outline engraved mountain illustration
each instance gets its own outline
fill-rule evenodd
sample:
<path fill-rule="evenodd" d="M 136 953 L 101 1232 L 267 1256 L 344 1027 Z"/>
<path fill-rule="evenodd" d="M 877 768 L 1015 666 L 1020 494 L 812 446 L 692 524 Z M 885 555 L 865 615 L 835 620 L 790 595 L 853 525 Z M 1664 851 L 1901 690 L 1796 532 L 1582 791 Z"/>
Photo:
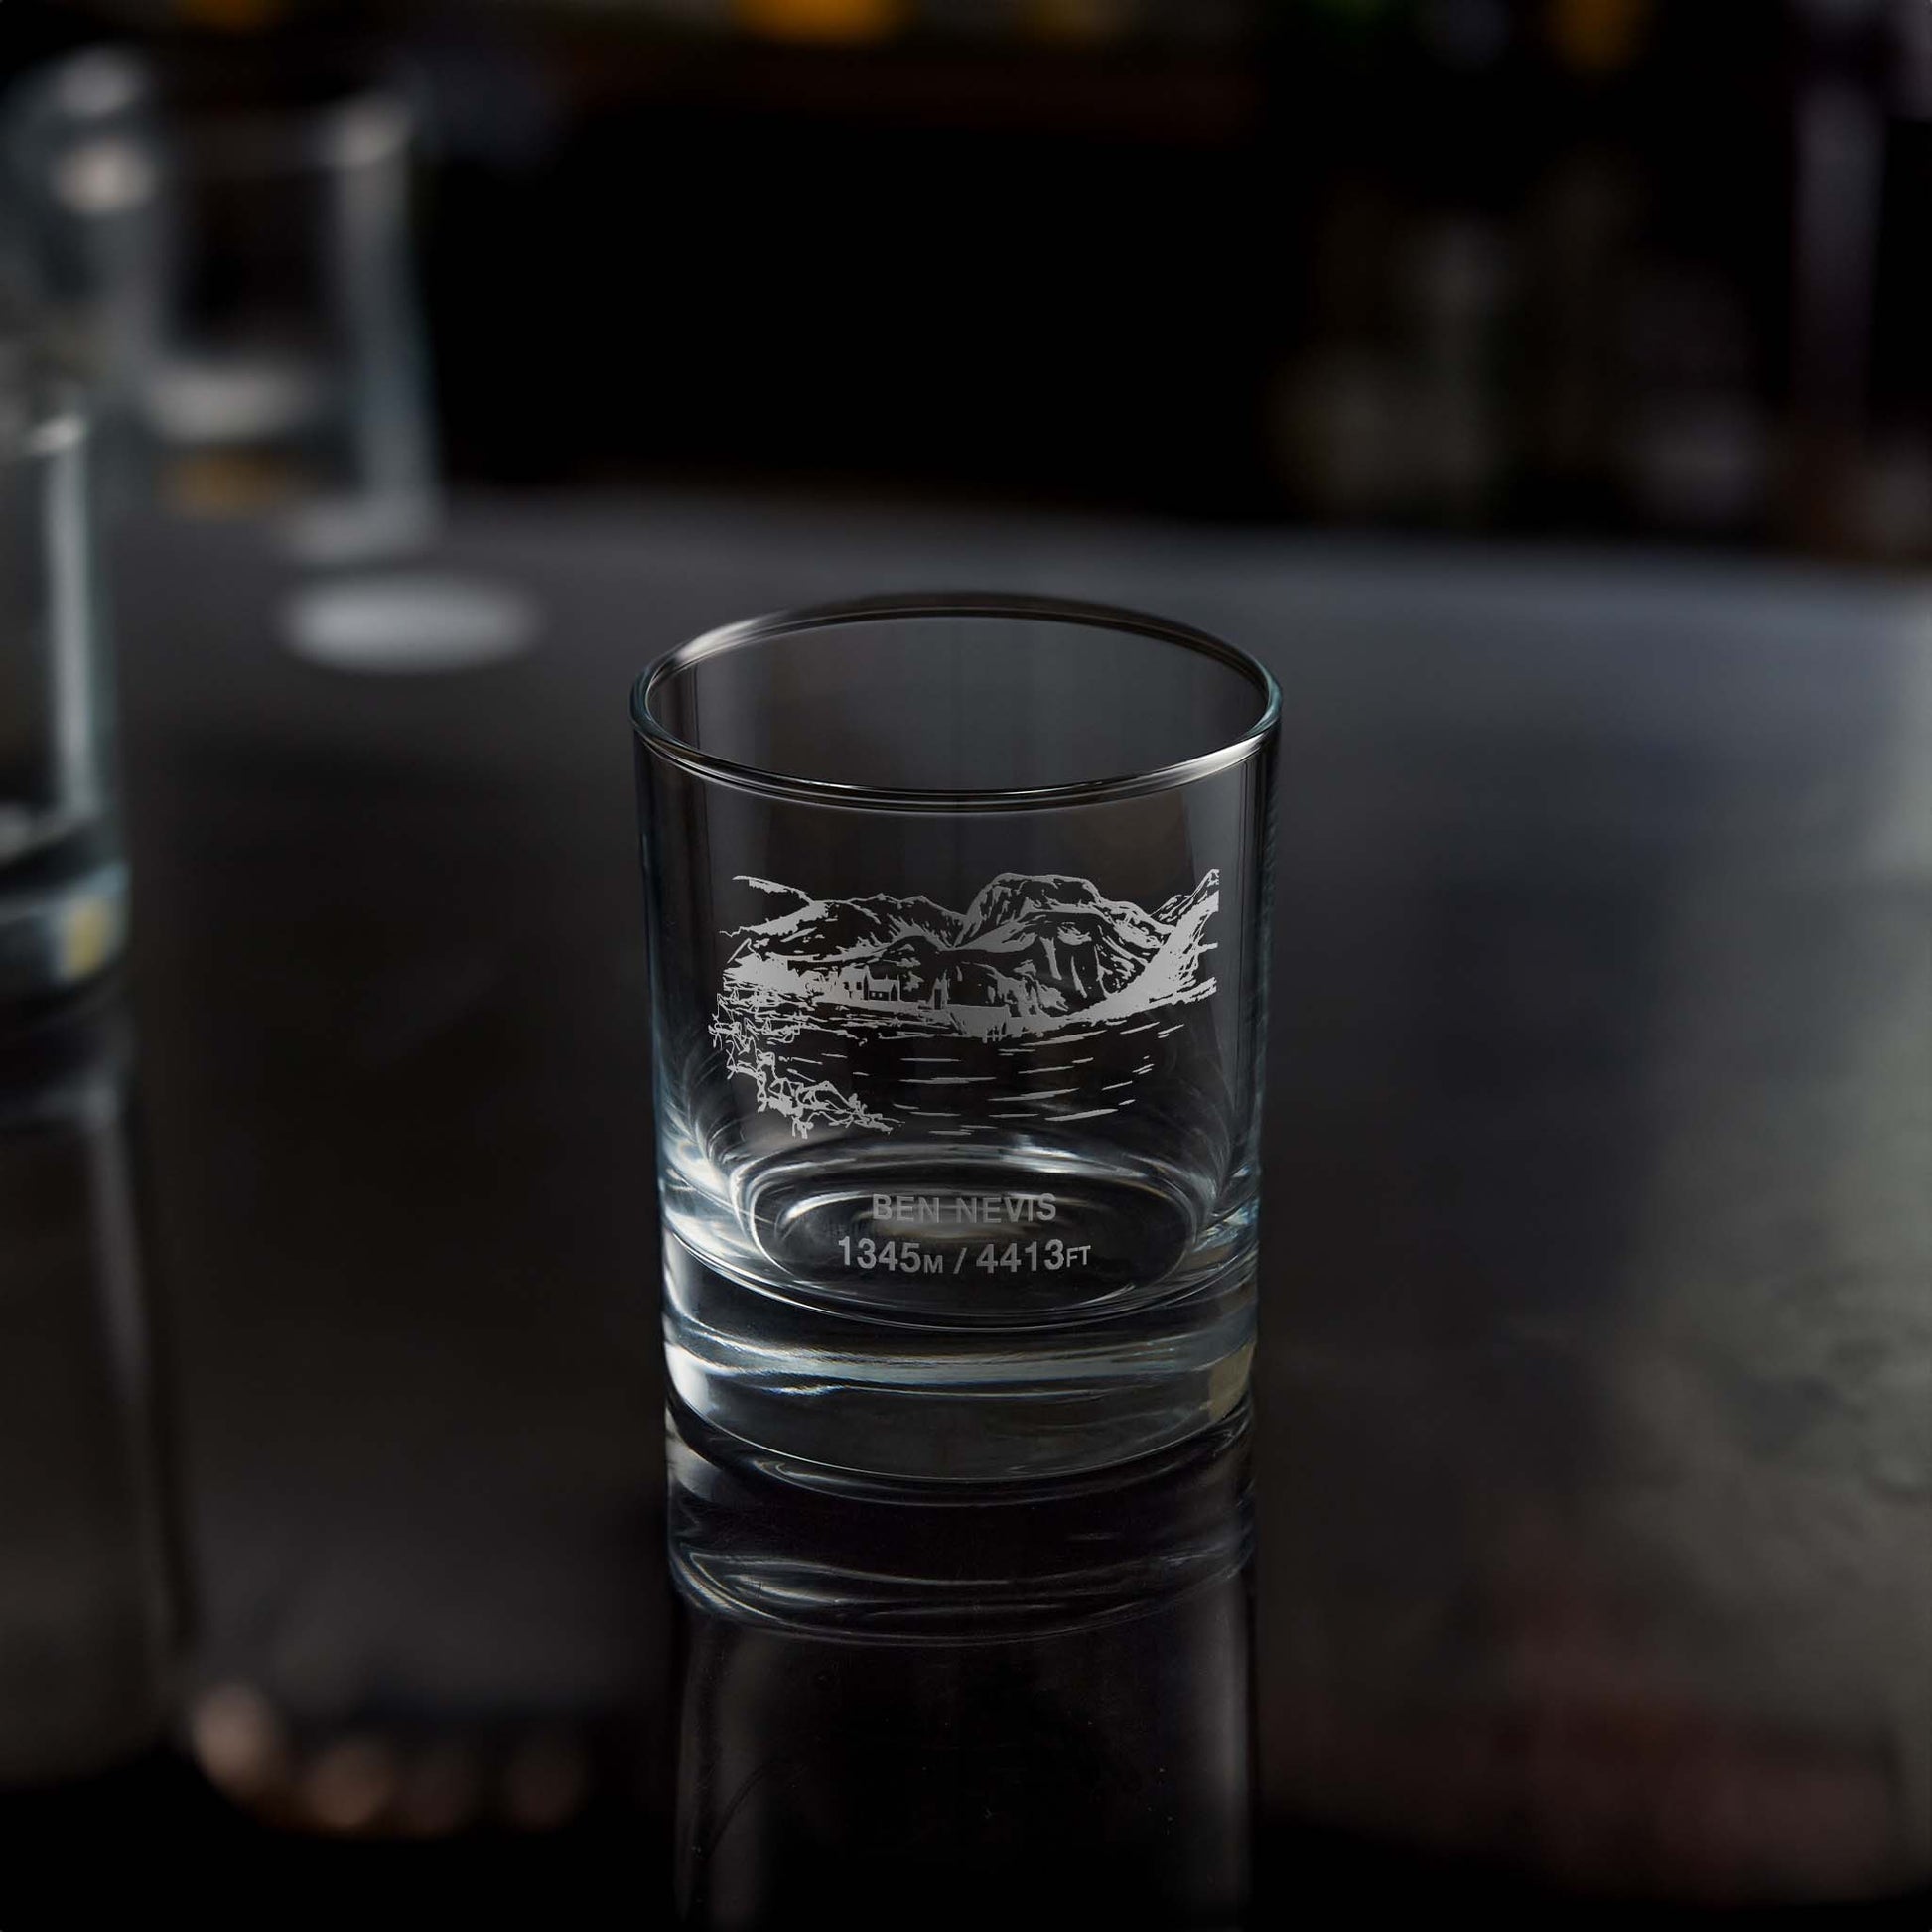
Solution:
<path fill-rule="evenodd" d="M 983 887 L 962 914 L 920 896 L 802 900 L 768 921 L 737 929 L 729 935 L 738 942 L 725 970 L 725 989 L 833 1008 L 917 1016 L 924 1032 L 935 1015 L 948 1015 L 957 1030 L 981 1035 L 1041 1031 L 1085 1017 L 1110 1019 L 1211 996 L 1215 981 L 1203 973 L 1205 925 L 1218 907 L 1219 872 L 1210 870 L 1190 893 L 1174 895 L 1156 912 L 1104 896 L 1091 881 L 1073 876 L 1002 874 Z M 770 882 L 747 880 L 759 890 L 792 893 Z"/>
<path fill-rule="evenodd" d="M 782 1116 L 798 1139 L 824 1129 L 892 1134 L 904 1128 L 949 1144 L 1013 1131 L 1025 1121 L 1094 1121 L 1128 1114 L 1141 1083 L 1173 1061 L 1185 1023 L 1159 1010 L 1186 1007 L 1214 994 L 1206 931 L 1219 906 L 1219 873 L 1211 869 L 1191 891 L 1175 894 L 1152 913 L 1075 876 L 1000 874 L 959 912 L 918 895 L 818 898 L 783 883 L 747 876 L 739 883 L 786 903 L 771 918 L 733 929 L 710 1033 L 730 1074 L 753 1082 L 757 1111 Z"/>

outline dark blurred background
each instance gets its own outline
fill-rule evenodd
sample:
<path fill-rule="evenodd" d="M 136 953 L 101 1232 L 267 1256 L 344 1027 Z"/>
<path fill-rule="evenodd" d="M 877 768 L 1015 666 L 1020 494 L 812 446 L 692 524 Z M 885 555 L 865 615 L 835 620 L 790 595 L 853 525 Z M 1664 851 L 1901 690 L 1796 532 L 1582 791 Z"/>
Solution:
<path fill-rule="evenodd" d="M 1179 511 L 1198 516 L 1573 536 L 1617 533 L 1904 560 L 1932 555 L 1932 17 L 1910 0 L 347 0 L 9 1 L 3 62 L 17 69 L 73 41 L 111 36 L 270 46 L 295 65 L 348 39 L 399 50 L 422 89 L 422 266 L 447 463 L 456 481 L 526 485 L 732 477 Z"/>

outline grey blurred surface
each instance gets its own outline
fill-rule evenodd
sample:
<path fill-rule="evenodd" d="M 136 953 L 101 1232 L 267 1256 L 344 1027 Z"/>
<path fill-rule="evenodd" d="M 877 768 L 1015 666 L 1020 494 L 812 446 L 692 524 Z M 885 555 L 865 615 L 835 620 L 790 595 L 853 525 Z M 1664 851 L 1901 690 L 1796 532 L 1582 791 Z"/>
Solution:
<path fill-rule="evenodd" d="M 245 1681 L 321 1731 L 429 1713 L 594 1725 L 615 1707 L 651 1708 L 665 1669 L 650 1107 L 625 687 L 645 661 L 708 624 L 786 605 L 912 588 L 1034 590 L 1140 606 L 1215 629 L 1269 661 L 1286 694 L 1258 1394 L 1263 1813 L 1508 1862 L 1586 1888 L 1708 1900 L 1867 1897 L 1932 1877 L 1932 584 L 1668 557 L 1346 544 L 1118 524 L 715 499 L 461 507 L 426 568 L 531 599 L 542 628 L 522 654 L 441 674 L 359 675 L 291 655 L 278 628 L 297 577 L 243 532 L 176 524 L 126 533 L 119 586 L 139 1034 L 206 1682 Z"/>

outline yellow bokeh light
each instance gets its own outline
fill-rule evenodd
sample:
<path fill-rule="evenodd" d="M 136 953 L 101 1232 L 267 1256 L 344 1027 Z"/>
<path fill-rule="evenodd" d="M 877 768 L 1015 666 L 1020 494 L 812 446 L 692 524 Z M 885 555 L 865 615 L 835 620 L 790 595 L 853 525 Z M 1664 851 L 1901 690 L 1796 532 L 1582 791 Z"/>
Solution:
<path fill-rule="evenodd" d="M 1550 16 L 1550 35 L 1559 53 L 1568 65 L 1583 71 L 1607 74 L 1628 67 L 1637 56 L 1652 15 L 1651 0 L 1553 0 Z"/>
<path fill-rule="evenodd" d="M 1028 30 L 1041 38 L 1074 41 L 1096 41 L 1109 39 L 1123 32 L 1129 24 L 1129 10 L 1121 0 L 1029 0 L 1021 17 Z"/>
<path fill-rule="evenodd" d="M 735 0 L 735 19 L 748 30 L 771 38 L 805 41 L 862 42 L 891 37 L 906 25 L 910 12 L 905 0 Z"/>

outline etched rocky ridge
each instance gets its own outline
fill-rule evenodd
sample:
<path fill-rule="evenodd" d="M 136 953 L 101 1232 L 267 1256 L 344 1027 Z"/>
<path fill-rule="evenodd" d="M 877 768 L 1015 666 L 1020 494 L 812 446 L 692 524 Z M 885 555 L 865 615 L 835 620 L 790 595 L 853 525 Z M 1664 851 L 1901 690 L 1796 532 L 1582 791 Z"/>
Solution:
<path fill-rule="evenodd" d="M 1086 878 L 1003 873 L 983 887 L 962 914 L 920 896 L 818 900 L 799 894 L 800 903 L 770 920 L 737 929 L 724 991 L 889 1014 L 951 1015 L 962 1030 L 1036 1031 L 1083 1017 L 1110 1019 L 1207 997 L 1215 984 L 1203 971 L 1206 923 L 1218 907 L 1218 872 L 1211 869 L 1191 892 L 1173 896 L 1153 914 L 1133 902 L 1108 898 Z M 761 891 L 796 892 L 767 881 L 747 881 Z"/>

